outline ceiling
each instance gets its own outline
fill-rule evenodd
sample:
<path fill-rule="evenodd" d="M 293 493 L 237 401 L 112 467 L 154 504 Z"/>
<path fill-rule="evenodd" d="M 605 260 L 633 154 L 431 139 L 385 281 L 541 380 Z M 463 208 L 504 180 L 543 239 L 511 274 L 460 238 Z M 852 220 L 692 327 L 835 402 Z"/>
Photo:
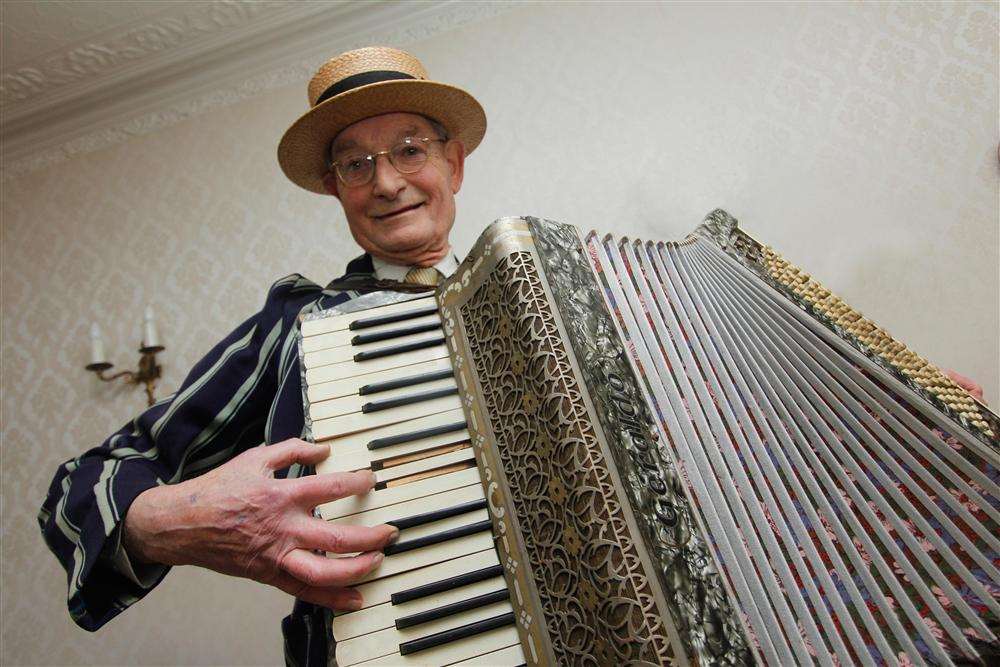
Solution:
<path fill-rule="evenodd" d="M 369 2 L 362 0 L 29 0 L 5 0 L 0 3 L 0 137 L 3 147 L 2 172 L 5 179 L 180 121 L 188 117 L 291 82 L 304 81 L 331 52 L 370 43 L 406 44 L 506 10 L 504 5 L 491 2 L 475 3 L 447 0 Z"/>
<path fill-rule="evenodd" d="M 61 54 L 89 41 L 102 42 L 102 34 L 113 35 L 119 28 L 136 26 L 168 10 L 179 11 L 184 3 L 161 0 L 148 0 L 144 2 L 97 2 L 90 0 L 51 0 L 46 2 L 4 2 L 2 12 L 2 41 L 0 45 L 4 74 L 25 67 L 35 67 L 49 57 L 58 58 Z M 4 91 L 5 100 L 9 93 Z"/>

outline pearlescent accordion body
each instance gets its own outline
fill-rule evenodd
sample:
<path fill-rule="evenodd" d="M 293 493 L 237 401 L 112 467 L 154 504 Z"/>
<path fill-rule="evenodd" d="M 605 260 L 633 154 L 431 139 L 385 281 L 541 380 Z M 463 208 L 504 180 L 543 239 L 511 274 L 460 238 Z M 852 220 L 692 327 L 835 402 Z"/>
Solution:
<path fill-rule="evenodd" d="M 398 376 L 435 378 L 423 390 L 392 425 L 341 427 L 327 419 L 317 389 L 332 381 L 303 352 L 304 390 L 313 436 L 331 442 L 333 462 L 340 443 L 356 440 L 378 445 L 409 430 L 420 437 L 372 467 L 384 471 L 410 464 L 422 441 L 437 474 L 419 473 L 415 485 L 466 476 L 425 496 L 389 486 L 385 501 L 349 501 L 323 513 L 340 521 L 369 523 L 368 505 L 379 505 L 385 517 L 417 515 L 419 507 L 478 503 L 476 516 L 453 514 L 423 528 L 431 536 L 489 521 L 492 544 L 478 543 L 439 558 L 502 570 L 505 592 L 491 591 L 490 605 L 458 586 L 422 603 L 434 619 L 422 632 L 391 600 L 380 601 L 378 586 L 396 591 L 413 583 L 398 572 L 425 572 L 424 581 L 448 580 L 440 564 L 398 565 L 372 577 L 370 609 L 339 616 L 350 665 L 353 648 L 384 636 L 387 648 L 357 655 L 377 664 L 745 664 L 939 664 L 988 662 L 996 653 L 1000 598 L 1000 486 L 997 418 L 939 372 L 768 249 L 744 234 L 727 214 L 715 210 L 695 233 L 680 243 L 640 243 L 580 236 L 572 226 L 527 217 L 494 222 L 435 298 L 454 378 L 446 382 L 439 357 L 404 364 Z M 399 541 L 417 543 L 424 535 L 403 531 Z M 441 616 L 450 605 L 474 616 Z M 348 463 L 320 470 L 357 469 Z"/>

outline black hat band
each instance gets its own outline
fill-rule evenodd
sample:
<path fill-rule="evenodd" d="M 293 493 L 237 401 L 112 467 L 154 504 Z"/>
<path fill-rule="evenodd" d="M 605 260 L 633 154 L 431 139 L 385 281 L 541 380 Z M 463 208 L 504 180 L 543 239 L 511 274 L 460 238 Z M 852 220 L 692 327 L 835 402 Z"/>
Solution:
<path fill-rule="evenodd" d="M 330 98 L 352 89 L 374 83 L 392 80 L 411 79 L 416 79 L 417 77 L 398 71 L 379 70 L 375 71 L 364 72 L 341 79 L 326 89 L 316 100 L 314 107 Z"/>

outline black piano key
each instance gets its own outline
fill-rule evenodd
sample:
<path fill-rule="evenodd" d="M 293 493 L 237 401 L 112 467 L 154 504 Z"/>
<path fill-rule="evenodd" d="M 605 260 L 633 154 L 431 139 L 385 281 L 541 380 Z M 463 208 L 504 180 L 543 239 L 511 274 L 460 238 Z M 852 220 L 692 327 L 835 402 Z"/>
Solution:
<path fill-rule="evenodd" d="M 401 618 L 395 621 L 395 627 L 400 630 L 469 610 L 503 601 L 509 599 L 509 591 L 506 588 L 474 597 Z"/>
<path fill-rule="evenodd" d="M 444 592 L 501 575 L 503 571 L 502 566 L 497 564 L 438 581 L 420 585 L 406 590 L 391 594 L 390 599 L 392 606 Z"/>
<path fill-rule="evenodd" d="M 365 318 L 358 319 L 350 323 L 348 328 L 353 331 L 406 320 L 437 313 L 437 306 L 433 304 L 411 310 L 399 312 L 388 315 Z"/>
<path fill-rule="evenodd" d="M 434 371 L 372 384 L 365 385 L 359 388 L 358 395 L 362 396 L 374 394 L 390 390 L 434 381 L 453 377 L 453 371 L 447 368 L 446 370 Z"/>
<path fill-rule="evenodd" d="M 516 620 L 513 611 L 503 614 L 441 632 L 400 644 L 400 655 L 407 655 L 476 635 L 498 628 L 513 625 Z"/>
<path fill-rule="evenodd" d="M 481 521 L 417 538 L 389 545 L 383 549 L 384 556 L 389 556 L 432 545 L 489 530 L 491 529 L 491 522 L 488 518 Z"/>
<path fill-rule="evenodd" d="M 385 523 L 393 525 L 402 530 L 422 525 L 443 519 L 487 508 L 486 498 L 476 500 L 466 502 L 458 505 L 395 520 L 386 521 Z"/>
<path fill-rule="evenodd" d="M 381 341 L 408 335 L 426 332 L 441 328 L 441 322 L 433 322 L 407 327 L 403 327 L 391 330 L 372 333 L 355 335 L 351 340 L 352 345 L 359 345 Z"/>
<path fill-rule="evenodd" d="M 442 337 L 422 341 L 386 347 L 375 350 L 360 352 L 353 356 L 353 361 L 358 362 L 385 357 L 412 351 L 433 347 L 444 344 L 446 338 Z"/>
<path fill-rule="evenodd" d="M 453 423 L 386 437 L 374 439 L 367 444 L 367 448 L 372 451 L 389 446 L 410 442 L 424 438 L 463 430 L 467 428 L 467 422 L 463 421 Z"/>
<path fill-rule="evenodd" d="M 458 394 L 458 386 L 455 387 L 445 388 L 434 390 L 414 393 L 409 395 L 365 403 L 361 408 L 361 412 L 366 414 L 394 408 L 452 395 Z"/>

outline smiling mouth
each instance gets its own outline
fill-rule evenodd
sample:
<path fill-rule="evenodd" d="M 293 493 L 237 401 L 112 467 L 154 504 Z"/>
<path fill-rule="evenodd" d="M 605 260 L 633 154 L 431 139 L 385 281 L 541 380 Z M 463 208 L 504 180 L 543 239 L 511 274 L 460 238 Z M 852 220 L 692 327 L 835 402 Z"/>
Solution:
<path fill-rule="evenodd" d="M 390 218 L 418 208 L 423 205 L 422 201 L 421 203 L 406 207 L 384 215 L 378 216 L 371 216 L 378 220 L 382 220 Z"/>

